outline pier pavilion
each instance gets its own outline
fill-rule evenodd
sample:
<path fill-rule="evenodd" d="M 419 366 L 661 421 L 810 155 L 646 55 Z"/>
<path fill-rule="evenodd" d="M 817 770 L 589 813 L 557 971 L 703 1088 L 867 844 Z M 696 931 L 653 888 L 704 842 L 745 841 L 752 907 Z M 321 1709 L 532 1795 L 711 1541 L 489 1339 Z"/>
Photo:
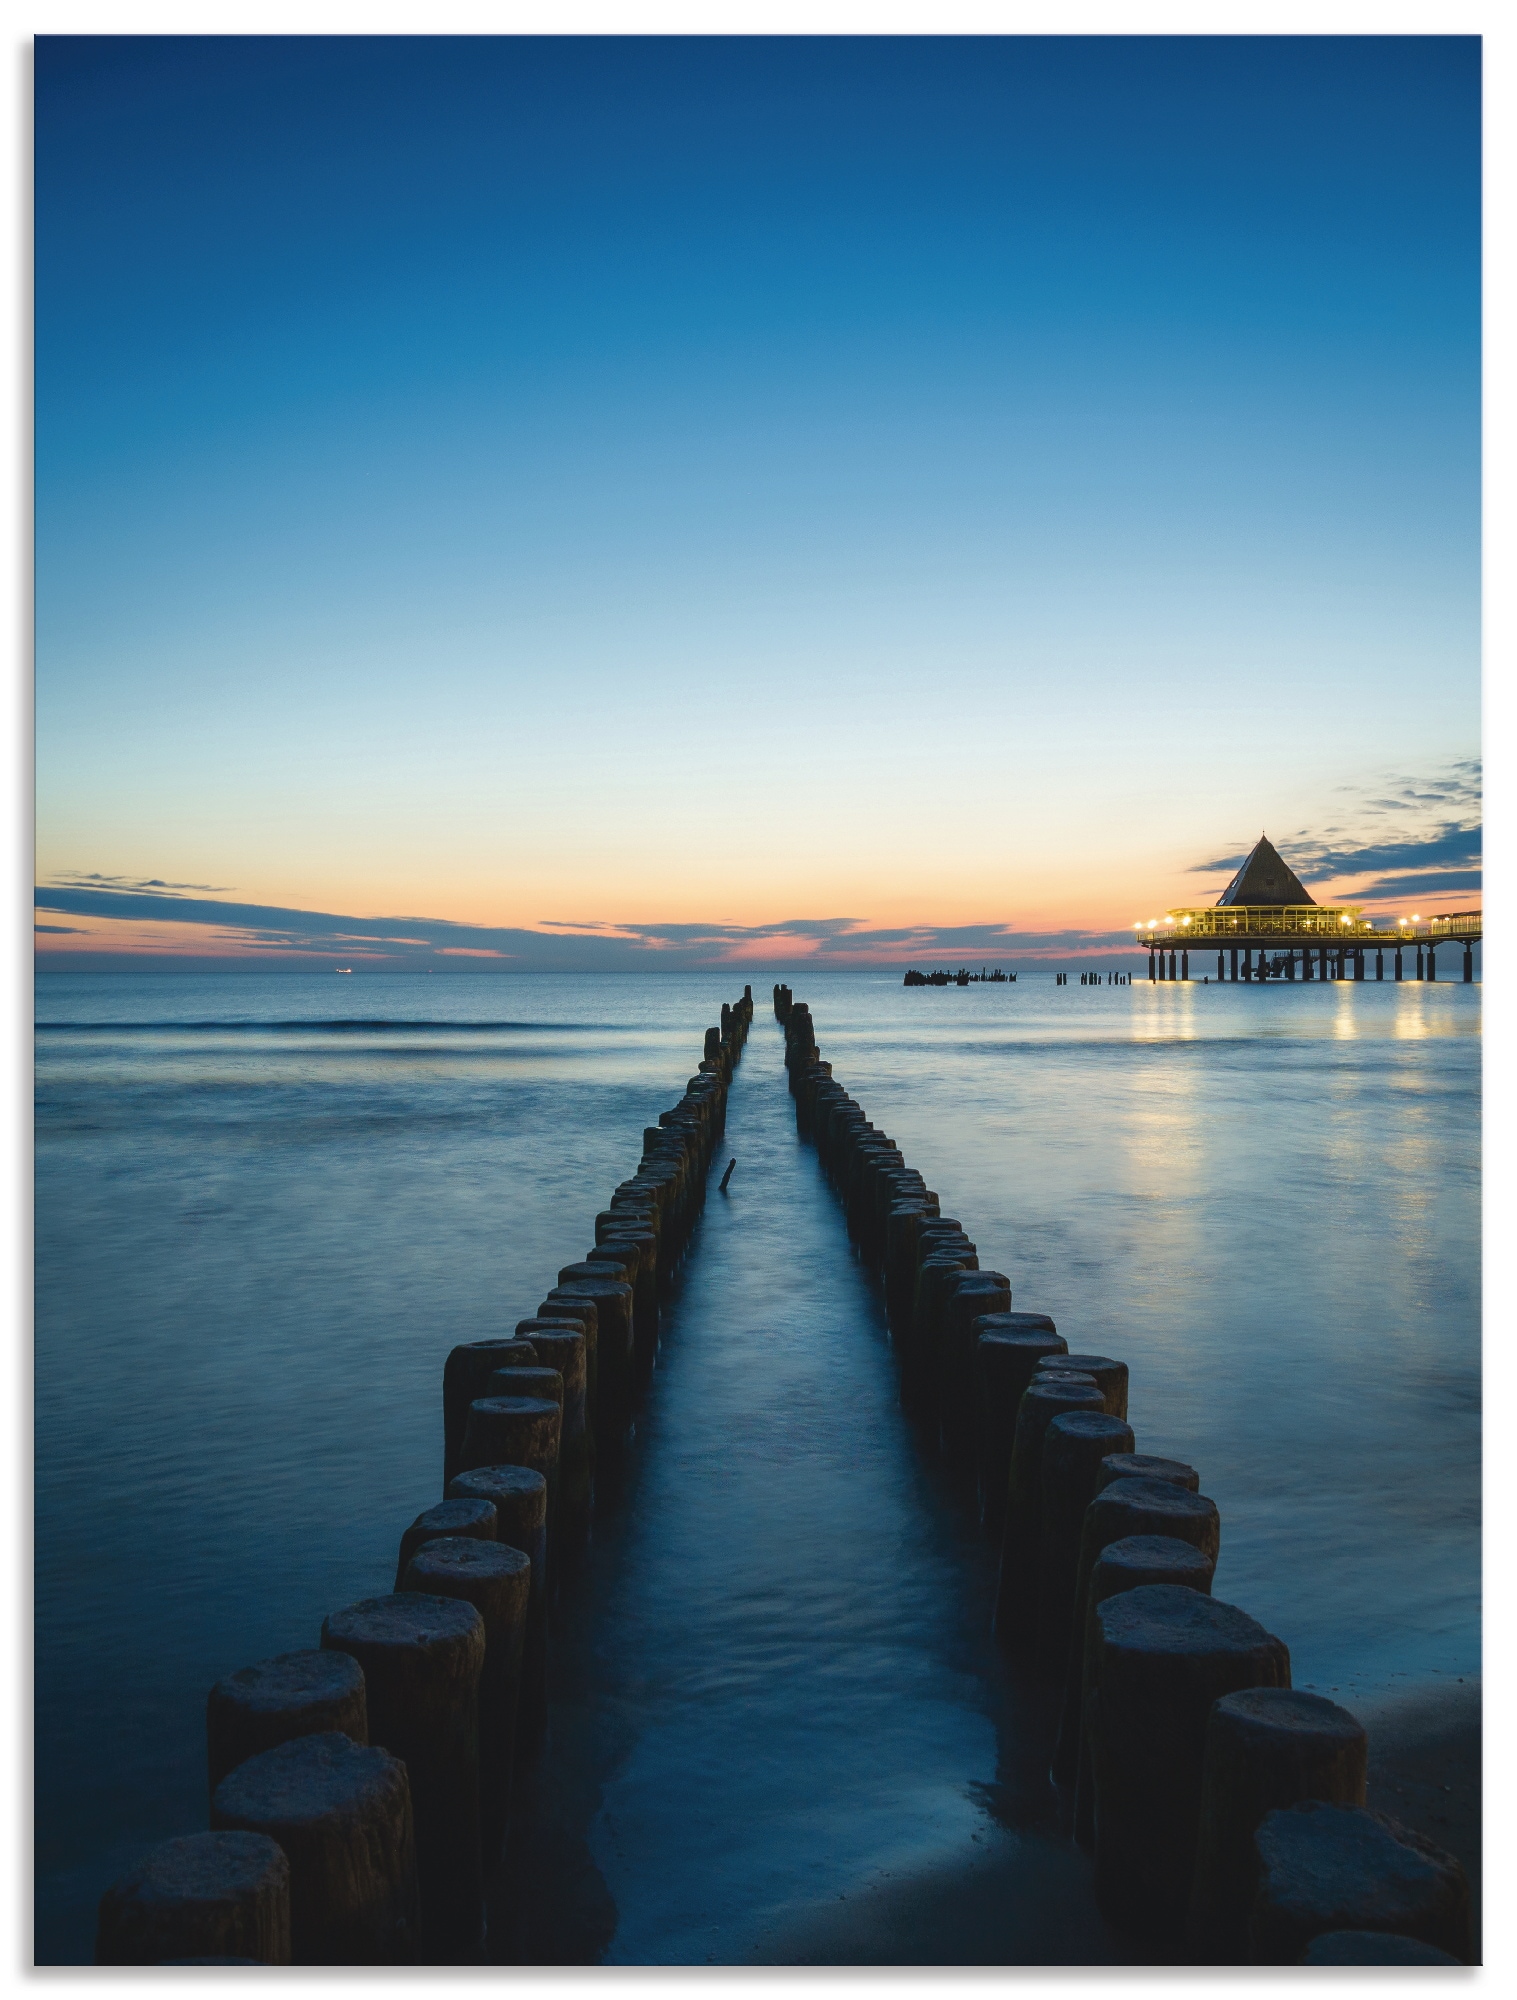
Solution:
<path fill-rule="evenodd" d="M 1463 946 L 1463 983 L 1473 983 L 1473 946 L 1482 937 L 1482 911 L 1469 911 L 1424 919 L 1417 914 L 1378 926 L 1362 915 L 1362 906 L 1318 904 L 1263 834 L 1215 906 L 1171 909 L 1164 916 L 1134 925 L 1136 943 L 1148 950 L 1150 980 L 1189 980 L 1191 952 L 1203 956 L 1216 949 L 1216 980 L 1366 979 L 1367 956 L 1373 951 L 1375 979 L 1385 979 L 1388 953 L 1394 979 L 1437 980 L 1437 946 Z"/>

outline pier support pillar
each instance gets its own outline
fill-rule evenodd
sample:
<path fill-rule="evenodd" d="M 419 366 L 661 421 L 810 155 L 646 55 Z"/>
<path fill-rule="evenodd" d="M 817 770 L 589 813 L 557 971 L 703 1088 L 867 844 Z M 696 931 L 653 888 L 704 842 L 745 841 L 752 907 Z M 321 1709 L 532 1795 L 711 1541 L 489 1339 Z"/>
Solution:
<path fill-rule="evenodd" d="M 1176 969 L 1176 953 L 1172 949 L 1169 955 L 1169 977 L 1172 982 L 1177 976 Z"/>
<path fill-rule="evenodd" d="M 1473 963 L 1472 944 L 1468 942 L 1464 945 L 1463 960 L 1463 983 L 1473 983 Z"/>
<path fill-rule="evenodd" d="M 1384 953 L 1383 948 L 1377 948 L 1376 959 L 1376 981 L 1384 981 Z"/>
<path fill-rule="evenodd" d="M 1426 975 L 1423 949 L 1419 941 L 1417 948 L 1416 965 L 1416 978 L 1419 982 L 1425 980 Z"/>
<path fill-rule="evenodd" d="M 1329 975 L 1328 970 L 1328 950 L 1326 945 L 1319 947 L 1319 956 L 1318 975 L 1321 980 L 1326 981 Z"/>
<path fill-rule="evenodd" d="M 1356 981 L 1363 981 L 1365 974 L 1365 955 L 1363 949 L 1359 947 L 1354 954 L 1354 977 Z"/>
<path fill-rule="evenodd" d="M 1301 975 L 1304 981 L 1311 981 L 1313 976 L 1311 951 L 1309 947 L 1303 947 L 1301 953 Z"/>
<path fill-rule="evenodd" d="M 1252 981 L 1254 976 L 1253 963 L 1253 951 L 1251 947 L 1246 947 L 1243 952 L 1242 963 L 1242 978 L 1246 981 Z"/>
<path fill-rule="evenodd" d="M 1217 953 L 1217 962 L 1216 975 L 1218 983 L 1222 983 L 1225 976 L 1224 953 L 1220 948 Z"/>
<path fill-rule="evenodd" d="M 1437 976 L 1436 965 L 1436 947 L 1430 944 L 1427 953 L 1427 976 L 1430 981 L 1436 981 Z"/>
<path fill-rule="evenodd" d="M 1236 981 L 1238 976 L 1238 955 L 1236 947 L 1230 947 L 1230 981 Z"/>
<path fill-rule="evenodd" d="M 1188 982 L 1190 978 L 1188 950 L 1184 950 L 1181 955 L 1181 979 Z"/>
<path fill-rule="evenodd" d="M 1148 976 L 1151 982 L 1155 980 L 1156 975 L 1155 970 L 1155 955 L 1151 948 L 1148 955 Z"/>
<path fill-rule="evenodd" d="M 1399 945 L 1394 952 L 1394 979 L 1399 982 L 1403 980 L 1404 975 L 1403 952 Z"/>

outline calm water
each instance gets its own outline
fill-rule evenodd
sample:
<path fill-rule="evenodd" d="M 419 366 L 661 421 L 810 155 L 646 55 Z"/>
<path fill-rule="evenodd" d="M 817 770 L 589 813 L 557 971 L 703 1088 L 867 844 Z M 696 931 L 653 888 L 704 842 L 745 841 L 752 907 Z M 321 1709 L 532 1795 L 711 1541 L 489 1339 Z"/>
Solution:
<path fill-rule="evenodd" d="M 713 1202 L 666 1318 L 666 1343 L 623 1493 L 560 1612 L 564 1691 L 548 1758 L 566 1850 L 590 1887 L 565 1933 L 617 1960 L 864 1955 L 823 1911 L 878 1896 L 892 1877 L 968 1882 L 978 1855 L 1010 1843 L 1030 1908 L 1079 1903 L 1067 1852 L 1014 1814 L 1016 1701 L 983 1637 L 984 1560 L 897 1416 L 880 1316 L 805 1150 L 794 1144 L 767 988 L 782 975 L 812 1004 L 825 1056 L 1012 1281 L 1017 1305 L 1050 1311 L 1071 1341 L 1128 1358 L 1139 1447 L 1195 1461 L 1224 1521 L 1218 1588 L 1288 1639 L 1298 1681 L 1367 1700 L 1391 1686 L 1478 1672 L 1478 990 L 1449 986 L 1055 988 L 1046 973 L 1014 986 L 910 991 L 884 975 L 752 974 L 760 1009 L 731 1106 L 732 1196 Z M 507 1328 L 590 1241 L 595 1210 L 636 1161 L 642 1126 L 675 1099 L 734 980 L 724 974 L 583 979 L 494 975 L 40 979 L 37 1207 L 37 1957 L 87 1959 L 99 1889 L 150 1841 L 204 1823 L 203 1696 L 216 1676 L 271 1652 L 312 1643 L 326 1610 L 390 1584 L 398 1529 L 440 1491 L 439 1365 L 453 1342 Z"/>

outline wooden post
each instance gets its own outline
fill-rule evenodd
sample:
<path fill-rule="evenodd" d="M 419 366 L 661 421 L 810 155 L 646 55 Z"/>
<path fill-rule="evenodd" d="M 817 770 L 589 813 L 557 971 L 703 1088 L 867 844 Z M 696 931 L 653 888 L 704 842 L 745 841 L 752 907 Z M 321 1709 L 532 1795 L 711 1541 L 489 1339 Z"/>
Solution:
<path fill-rule="evenodd" d="M 358 1663 L 346 1656 L 312 1649 L 281 1655 L 237 1671 L 214 1684 L 207 1699 L 207 1761 L 211 1796 L 229 1772 L 255 1755 L 301 1736 L 338 1730 L 362 1746 L 368 1742 L 364 1679 Z"/>
<path fill-rule="evenodd" d="M 1041 1358 L 1067 1351 L 1067 1345 L 1047 1316 L 1009 1313 L 981 1316 L 974 1321 L 979 1490 L 982 1525 L 987 1538 L 999 1547 L 1004 1527 L 1010 1464 L 1018 1407 Z"/>
<path fill-rule="evenodd" d="M 515 1339 L 502 1337 L 473 1341 L 453 1348 L 446 1359 L 443 1380 L 445 1452 L 444 1487 L 460 1468 L 458 1461 L 472 1401 L 484 1393 L 490 1373 L 513 1358 L 524 1359 L 520 1345 Z"/>
<path fill-rule="evenodd" d="M 1220 1519 L 1214 1502 L 1189 1488 L 1184 1480 L 1136 1472 L 1138 1454 L 1118 1454 L 1103 1461 L 1097 1476 L 1097 1492 L 1086 1512 L 1082 1529 L 1076 1604 L 1060 1728 L 1053 1756 L 1053 1774 L 1060 1783 L 1073 1783 L 1077 1780 L 1081 1751 L 1082 1707 L 1088 1674 L 1085 1652 L 1092 1601 L 1091 1578 L 1099 1555 L 1109 1544 L 1125 1537 L 1158 1535 L 1190 1542 L 1215 1564 L 1220 1540 Z"/>
<path fill-rule="evenodd" d="M 485 1652 L 479 1683 L 479 1798 L 482 1834 L 493 1846 L 504 1830 L 511 1791 L 526 1629 L 529 1615 L 531 1560 L 517 1548 L 494 1542 L 442 1537 L 418 1548 L 405 1573 L 401 1590 L 459 1599 L 473 1606 L 484 1622 Z"/>
<path fill-rule="evenodd" d="M 450 1488 L 451 1496 L 489 1499 L 497 1510 L 497 1540 L 526 1554 L 531 1562 L 528 1619 L 523 1662 L 521 1724 L 524 1735 L 535 1739 L 545 1725 L 547 1706 L 547 1490 L 544 1476 L 526 1467 L 506 1464 L 482 1467 L 458 1476 Z"/>
<path fill-rule="evenodd" d="M 1309 1798 L 1362 1807 L 1366 1783 L 1366 1734 L 1361 1724 L 1346 1710 L 1322 1696 L 1282 1687 L 1260 1687 L 1229 1694 L 1214 1704 L 1207 1724 L 1198 1841 L 1187 1931 L 1188 1955 L 1200 1964 L 1248 1963 L 1248 1926 L 1256 1884 L 1255 1834 L 1267 1813 Z"/>
<path fill-rule="evenodd" d="M 1468 1963 L 1472 1951 L 1469 1887 L 1462 1864 L 1425 1838 L 1363 1808 L 1308 1800 L 1266 1815 L 1255 1836 L 1259 1882 L 1250 1921 L 1250 1956 L 1254 1964 L 1297 1964 L 1310 1939 L 1326 1931 L 1348 1929 L 1406 1934 Z"/>
<path fill-rule="evenodd" d="M 416 1852 L 406 1763 L 383 1748 L 359 1746 L 342 1733 L 329 1732 L 288 1741 L 239 1765 L 220 1784 L 212 1804 L 212 1828 L 261 1833 L 280 1846 L 289 1860 L 291 1962 L 300 1965 L 375 1965 L 416 1963 L 418 1928 Z"/>
<path fill-rule="evenodd" d="M 283 1850 L 265 1834 L 241 1831 L 215 1831 L 174 1838 L 157 1846 L 106 1891 L 99 1905 L 95 1960 L 98 1965 L 135 1966 L 219 1959 L 275 1965 L 291 1964 L 290 1865 Z"/>
<path fill-rule="evenodd" d="M 478 1688 L 485 1655 L 485 1627 L 474 1606 L 445 1597 L 407 1592 L 363 1600 L 329 1616 L 322 1626 L 322 1647 L 350 1653 L 364 1669 L 372 1739 L 405 1762 L 414 1809 L 423 1943 L 431 1951 L 447 1957 L 473 1947 L 481 1930 L 483 1880 L 479 1817 Z"/>
<path fill-rule="evenodd" d="M 1094 1722 L 1091 1738 L 1096 1800 L 1095 1892 L 1107 1921 L 1173 1946 L 1183 1933 L 1196 1858 L 1204 1751 L 1209 1714 L 1214 1700 L 1241 1688 L 1289 1686 L 1289 1655 L 1283 1643 L 1238 1608 L 1186 1587 L 1146 1585 L 1110 1598 L 1095 1608 Z"/>
<path fill-rule="evenodd" d="M 1036 1591 L 1042 1527 L 1042 1456 L 1047 1429 L 1056 1417 L 1081 1410 L 1105 1416 L 1104 1399 L 1091 1378 L 1067 1375 L 1044 1384 L 1032 1383 L 1021 1397 L 1011 1458 L 1006 1515 L 994 1625 L 996 1636 L 1005 1644 L 1033 1636 L 1036 1619 Z"/>
<path fill-rule="evenodd" d="M 1036 1586 L 1035 1635 L 1039 1659 L 1055 1673 L 1063 1668 L 1069 1659 L 1083 1516 L 1095 1493 L 1095 1481 L 1103 1457 L 1132 1450 L 1134 1433 L 1120 1417 L 1103 1412 L 1080 1410 L 1059 1415 L 1046 1429 L 1041 1460 L 1041 1514 Z"/>
<path fill-rule="evenodd" d="M 488 1500 L 470 1497 L 447 1499 L 419 1514 L 402 1536 L 394 1588 L 400 1591 L 409 1562 L 419 1549 L 431 1541 L 447 1537 L 463 1537 L 494 1542 L 497 1537 L 497 1515 L 493 1503 Z M 346 1659 L 346 1655 L 325 1653 L 315 1657 L 330 1660 Z"/>

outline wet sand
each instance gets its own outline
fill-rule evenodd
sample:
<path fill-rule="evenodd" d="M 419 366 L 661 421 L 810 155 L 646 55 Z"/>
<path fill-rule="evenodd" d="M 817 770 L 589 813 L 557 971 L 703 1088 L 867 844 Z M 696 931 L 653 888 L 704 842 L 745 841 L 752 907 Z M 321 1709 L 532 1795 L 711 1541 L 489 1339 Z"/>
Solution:
<path fill-rule="evenodd" d="M 1466 1679 L 1358 1704 L 1355 1710 L 1368 1727 L 1370 1740 L 1368 1804 L 1425 1835 L 1461 1860 L 1470 1878 L 1478 1959 L 1481 1930 L 1482 1798 L 1482 1690 L 1480 1682 Z"/>

